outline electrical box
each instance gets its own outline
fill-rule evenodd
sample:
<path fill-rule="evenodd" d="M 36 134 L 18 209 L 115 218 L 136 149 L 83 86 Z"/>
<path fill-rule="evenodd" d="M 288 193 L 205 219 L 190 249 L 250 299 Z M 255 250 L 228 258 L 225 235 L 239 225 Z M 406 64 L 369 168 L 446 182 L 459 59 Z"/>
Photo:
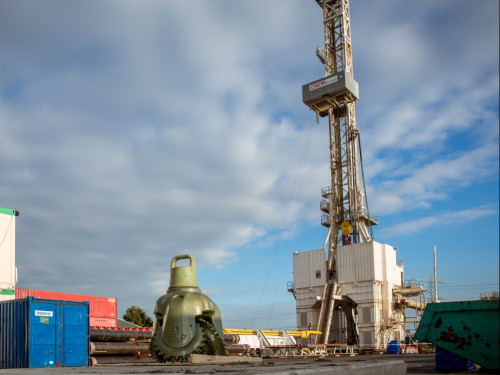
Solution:
<path fill-rule="evenodd" d="M 344 71 L 335 75 L 331 75 L 302 86 L 302 90 L 303 102 L 312 110 L 316 112 L 319 116 L 324 117 L 328 115 L 328 109 L 334 104 L 339 104 L 352 102 L 359 100 L 359 91 L 358 84 L 350 74 Z"/>

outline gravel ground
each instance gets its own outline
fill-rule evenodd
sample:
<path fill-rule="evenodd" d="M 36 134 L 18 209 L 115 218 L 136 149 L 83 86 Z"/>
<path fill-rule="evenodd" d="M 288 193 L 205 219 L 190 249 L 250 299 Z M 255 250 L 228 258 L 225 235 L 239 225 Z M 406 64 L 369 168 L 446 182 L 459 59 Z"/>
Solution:
<path fill-rule="evenodd" d="M 52 374 L 62 375 L 71 374 L 174 374 L 236 374 L 240 375 L 251 374 L 295 373 L 296 374 L 307 373 L 314 369 L 342 366 L 357 365 L 383 361 L 404 361 L 407 365 L 407 374 L 421 375 L 428 374 L 442 374 L 434 371 L 434 354 L 392 355 L 382 354 L 384 355 L 374 354 L 370 355 L 360 355 L 351 357 L 347 356 L 320 358 L 296 358 L 264 359 L 262 364 L 193 365 L 189 364 L 150 364 L 104 365 L 89 367 L 26 369 L 1 369 L 0 374 L 12 375 L 19 374 L 39 375 Z M 459 372 L 451 374 L 479 374 L 479 369 L 473 371 Z M 384 375 L 390 375 L 390 373 L 384 373 Z"/>

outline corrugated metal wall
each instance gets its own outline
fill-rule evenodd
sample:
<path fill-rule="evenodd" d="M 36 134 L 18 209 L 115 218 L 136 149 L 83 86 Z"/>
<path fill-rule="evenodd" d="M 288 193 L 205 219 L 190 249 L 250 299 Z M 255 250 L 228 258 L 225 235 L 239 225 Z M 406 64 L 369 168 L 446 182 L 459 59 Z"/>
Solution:
<path fill-rule="evenodd" d="M 28 345 L 28 324 L 21 324 L 29 321 L 29 305 L 23 300 L 13 300 L 11 301 L 0 302 L 0 368 L 12 368 L 27 367 L 29 353 L 27 349 Z"/>
<path fill-rule="evenodd" d="M 325 285 L 326 281 L 326 254 L 325 250 L 321 249 L 319 250 L 314 250 L 301 253 L 295 252 L 293 256 L 294 272 L 294 289 L 306 288 Z"/>
<path fill-rule="evenodd" d="M 374 241 L 337 247 L 337 262 L 338 278 L 339 284 L 353 282 L 382 280 L 382 274 L 379 270 L 381 269 L 382 260 L 381 256 L 382 246 Z"/>
<path fill-rule="evenodd" d="M 28 298 L 0 302 L 0 368 L 26 368 L 87 366 L 89 362 L 89 306 L 87 302 L 56 301 L 30 297 Z"/>

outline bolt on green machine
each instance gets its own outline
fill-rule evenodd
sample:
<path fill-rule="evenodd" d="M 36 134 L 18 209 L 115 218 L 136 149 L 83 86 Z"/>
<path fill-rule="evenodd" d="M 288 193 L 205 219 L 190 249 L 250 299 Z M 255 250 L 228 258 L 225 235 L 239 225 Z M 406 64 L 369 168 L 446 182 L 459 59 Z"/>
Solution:
<path fill-rule="evenodd" d="M 214 302 L 200 291 L 197 281 L 195 260 L 190 254 L 175 256 L 171 262 L 170 286 L 166 294 L 157 300 L 154 311 L 153 333 L 150 345 L 150 352 L 157 362 L 164 362 L 187 361 L 189 354 L 227 355 L 222 332 L 222 323 L 220 310 Z M 189 259 L 190 266 L 177 267 L 177 261 L 183 259 Z"/>

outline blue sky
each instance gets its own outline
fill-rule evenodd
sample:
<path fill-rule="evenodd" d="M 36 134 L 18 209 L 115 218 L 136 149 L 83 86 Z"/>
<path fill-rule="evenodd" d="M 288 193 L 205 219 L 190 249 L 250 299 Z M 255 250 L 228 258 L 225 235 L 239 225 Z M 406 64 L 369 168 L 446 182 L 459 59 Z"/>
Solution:
<path fill-rule="evenodd" d="M 324 70 L 315 55 L 315 48 L 323 44 L 322 12 L 315 1 L 275 0 L 181 2 L 177 1 L 0 1 L 0 206 L 17 209 L 17 260 L 19 287 L 118 297 L 121 315 L 133 303 L 152 313 L 154 302 L 168 287 L 170 258 L 188 252 L 197 258 L 199 286 L 222 308 L 224 327 L 295 328 L 295 303 L 285 284 L 292 279 L 292 252 L 321 248 L 327 231 L 320 223 L 320 189 L 329 184 L 328 135 L 325 119 L 319 123 L 301 100 L 301 86 L 323 76 Z M 370 209 L 381 218 L 374 239 L 398 248 L 398 258 L 405 262 L 405 278 L 426 279 L 432 275 L 432 246 L 438 249 L 438 277 L 444 281 L 439 294 L 449 300 L 478 299 L 481 292 L 499 289 L 499 35 L 498 0 L 455 0 L 407 2 L 392 1 L 362 2 L 353 0 L 351 6 L 354 75 L 360 86 L 356 125 L 360 129 Z"/>

